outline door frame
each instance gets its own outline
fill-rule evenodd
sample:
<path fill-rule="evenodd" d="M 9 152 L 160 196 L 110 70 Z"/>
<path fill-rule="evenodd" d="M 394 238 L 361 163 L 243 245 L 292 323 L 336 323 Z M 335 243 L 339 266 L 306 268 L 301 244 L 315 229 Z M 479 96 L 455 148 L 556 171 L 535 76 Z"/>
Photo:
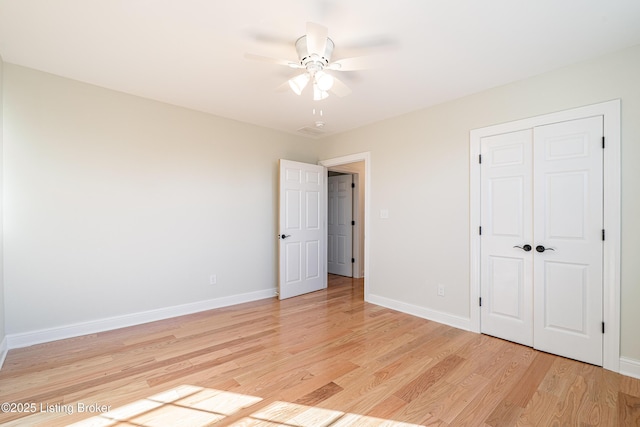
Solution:
<path fill-rule="evenodd" d="M 370 252 L 370 222 L 371 178 L 371 157 L 370 152 L 363 152 L 319 161 L 318 164 L 327 168 L 327 169 L 346 164 L 364 161 L 364 235 L 360 236 L 364 241 L 364 254 L 362 254 L 364 258 L 364 297 L 365 301 L 369 302 L 369 268 L 370 264 L 369 260 Z M 362 177 L 357 178 L 362 180 Z"/>
<path fill-rule="evenodd" d="M 604 196 L 603 205 L 606 236 L 603 246 L 603 319 L 606 327 L 603 339 L 603 368 L 619 373 L 620 367 L 620 273 L 621 209 L 621 159 L 620 148 L 621 144 L 620 99 L 605 102 L 477 129 L 470 131 L 469 163 L 470 173 L 470 225 L 469 230 L 470 252 L 470 320 L 471 330 L 480 333 L 480 308 L 478 303 L 480 295 L 480 244 L 481 238 L 478 231 L 481 224 L 480 210 L 481 206 L 480 173 L 479 157 L 481 148 L 481 139 L 488 136 L 517 131 L 554 123 L 596 116 L 603 116 L 605 141 L 603 172 L 604 178 Z"/>

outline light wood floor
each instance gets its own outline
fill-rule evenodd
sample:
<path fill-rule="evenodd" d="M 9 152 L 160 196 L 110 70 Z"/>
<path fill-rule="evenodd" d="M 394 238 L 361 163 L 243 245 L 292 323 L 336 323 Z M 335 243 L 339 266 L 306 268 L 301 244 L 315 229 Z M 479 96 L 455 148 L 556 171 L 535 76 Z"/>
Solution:
<path fill-rule="evenodd" d="M 10 351 L 0 374 L 0 402 L 14 402 L 13 408 L 36 413 L 0 413 L 2 425 L 110 425 L 144 426 L 231 425 L 297 426 L 406 425 L 457 426 L 640 426 L 640 380 L 628 378 L 600 368 L 540 352 L 502 340 L 459 330 L 363 302 L 362 281 L 331 275 L 329 289 L 280 302 L 270 299 L 124 329 Z"/>

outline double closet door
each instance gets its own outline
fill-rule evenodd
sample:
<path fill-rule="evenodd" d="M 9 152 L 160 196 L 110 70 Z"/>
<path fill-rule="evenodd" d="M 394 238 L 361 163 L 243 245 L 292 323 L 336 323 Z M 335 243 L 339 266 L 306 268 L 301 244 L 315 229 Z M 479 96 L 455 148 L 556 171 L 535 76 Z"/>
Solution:
<path fill-rule="evenodd" d="M 603 116 L 598 116 L 541 126 L 515 132 L 485 137 L 481 139 L 481 315 L 481 332 L 523 344 L 544 351 L 602 366 L 603 341 Z"/>

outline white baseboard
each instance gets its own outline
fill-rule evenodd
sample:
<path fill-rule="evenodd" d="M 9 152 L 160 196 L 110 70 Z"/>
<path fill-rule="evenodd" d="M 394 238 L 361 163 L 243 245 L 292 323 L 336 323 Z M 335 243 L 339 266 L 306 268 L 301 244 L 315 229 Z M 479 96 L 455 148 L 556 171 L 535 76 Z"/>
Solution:
<path fill-rule="evenodd" d="M 57 327 L 15 334 L 8 334 L 3 342 L 5 355 L 8 349 L 24 347 L 69 338 L 132 326 L 213 309 L 274 297 L 276 293 L 276 289 L 259 291 L 174 306 L 142 312 L 113 317 Z"/>
<path fill-rule="evenodd" d="M 372 294 L 368 294 L 367 302 L 368 302 L 388 308 L 433 321 L 457 328 L 469 331 L 473 331 L 473 326 L 471 319 L 457 316 L 433 310 L 407 303 Z"/>
<path fill-rule="evenodd" d="M 8 341 L 6 335 L 0 343 L 0 369 L 2 368 L 8 352 Z"/>
<path fill-rule="evenodd" d="M 640 379 L 640 361 L 633 359 L 621 357 L 620 360 L 620 374 L 635 378 Z"/>

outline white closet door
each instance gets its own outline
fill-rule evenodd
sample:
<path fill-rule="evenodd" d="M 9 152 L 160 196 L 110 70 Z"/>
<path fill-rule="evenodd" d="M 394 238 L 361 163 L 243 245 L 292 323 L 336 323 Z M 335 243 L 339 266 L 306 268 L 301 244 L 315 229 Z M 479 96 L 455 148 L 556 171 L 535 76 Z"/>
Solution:
<path fill-rule="evenodd" d="M 533 347 L 540 350 L 602 366 L 603 344 L 602 326 L 603 316 L 603 153 L 602 145 L 603 118 L 599 116 L 536 127 L 532 129 L 482 138 L 481 189 L 481 332 Z"/>
<path fill-rule="evenodd" d="M 531 250 L 532 234 L 532 130 L 515 132 L 483 138 L 481 142 L 482 160 L 481 164 L 482 220 L 481 295 L 482 300 L 481 315 L 481 332 L 530 346 L 533 346 L 533 335 L 532 310 L 533 254 Z"/>
<path fill-rule="evenodd" d="M 602 268 L 603 258 L 603 151 L 602 147 L 603 125 L 601 116 L 538 127 L 534 129 L 534 276 L 534 342 L 537 349 L 602 366 L 603 274 Z"/>

